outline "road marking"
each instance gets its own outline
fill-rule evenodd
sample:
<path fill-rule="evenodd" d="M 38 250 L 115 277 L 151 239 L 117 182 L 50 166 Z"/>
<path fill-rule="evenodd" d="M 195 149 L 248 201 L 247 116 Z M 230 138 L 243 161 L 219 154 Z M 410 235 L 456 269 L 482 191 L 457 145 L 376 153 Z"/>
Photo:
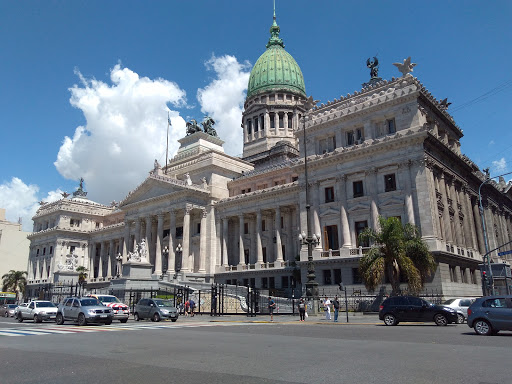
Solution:
<path fill-rule="evenodd" d="M 28 336 L 60 334 L 86 333 L 105 332 L 127 331 L 142 330 L 167 329 L 195 328 L 198 327 L 208 327 L 229 326 L 240 325 L 240 323 L 222 323 L 201 322 L 197 323 L 143 323 L 112 326 L 108 325 L 86 326 L 50 326 L 37 328 L 33 327 L 29 328 L 0 329 L 0 336 Z"/>

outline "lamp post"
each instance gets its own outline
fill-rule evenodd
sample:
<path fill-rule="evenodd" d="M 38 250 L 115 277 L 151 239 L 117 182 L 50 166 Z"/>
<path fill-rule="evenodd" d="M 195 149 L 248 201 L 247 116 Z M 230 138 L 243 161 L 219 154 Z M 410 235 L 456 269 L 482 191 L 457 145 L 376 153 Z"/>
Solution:
<path fill-rule="evenodd" d="M 121 274 L 122 260 L 123 258 L 121 254 L 119 252 L 116 257 L 116 264 L 117 270 L 116 277 L 119 278 Z"/>
<path fill-rule="evenodd" d="M 313 100 L 312 95 L 306 101 L 304 105 L 305 110 L 303 120 L 303 140 L 304 162 L 305 171 L 306 197 L 306 218 L 307 234 L 303 232 L 299 235 L 299 240 L 302 245 L 307 245 L 308 249 L 307 279 L 306 286 L 306 296 L 309 301 L 313 300 L 312 310 L 315 314 L 317 310 L 316 302 L 319 296 L 318 285 L 316 281 L 315 268 L 313 260 L 313 247 L 317 245 L 320 241 L 320 236 L 317 234 L 312 234 L 310 219 L 310 205 L 309 192 L 308 169 L 308 163 L 306 143 L 306 115 L 308 111 L 316 105 L 317 101 Z"/>
<path fill-rule="evenodd" d="M 493 179 L 501 177 L 507 175 L 512 174 L 512 172 L 510 172 L 500 175 L 494 177 L 490 177 L 488 168 L 484 171 L 486 174 L 486 180 L 480 184 L 478 191 L 479 201 L 479 209 L 481 217 L 485 249 L 485 254 L 483 257 L 483 262 L 487 263 L 489 275 L 488 278 L 490 294 L 494 294 L 494 290 L 493 277 L 492 271 L 490 263 L 490 253 L 493 251 L 489 251 L 488 239 L 487 234 L 483 206 L 482 202 L 481 189 L 485 184 L 489 183 Z M 483 290 L 485 295 L 487 289 L 484 279 L 482 279 Z"/>
<path fill-rule="evenodd" d="M 176 248 L 176 259 L 174 279 L 175 281 L 178 277 L 178 275 L 181 269 L 182 261 L 182 256 L 183 248 L 181 244 L 178 244 Z"/>

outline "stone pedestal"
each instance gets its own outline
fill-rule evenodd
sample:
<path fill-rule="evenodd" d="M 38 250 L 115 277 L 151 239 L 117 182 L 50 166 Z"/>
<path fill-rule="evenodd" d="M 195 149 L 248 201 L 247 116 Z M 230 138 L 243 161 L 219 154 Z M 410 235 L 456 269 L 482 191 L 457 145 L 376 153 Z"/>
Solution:
<path fill-rule="evenodd" d="M 54 278 L 53 283 L 56 284 L 60 283 L 65 284 L 73 284 L 78 283 L 78 279 L 79 273 L 74 271 L 58 271 L 54 273 L 53 280 Z"/>
<path fill-rule="evenodd" d="M 147 279 L 152 280 L 152 265 L 148 263 L 132 262 L 127 262 L 122 265 L 122 277 L 124 278 L 143 279 Z"/>
<path fill-rule="evenodd" d="M 159 281 L 152 273 L 152 265 L 148 263 L 134 262 L 129 262 L 122 264 L 122 277 L 111 280 L 110 284 L 110 288 L 116 290 L 139 289 L 158 289 Z"/>

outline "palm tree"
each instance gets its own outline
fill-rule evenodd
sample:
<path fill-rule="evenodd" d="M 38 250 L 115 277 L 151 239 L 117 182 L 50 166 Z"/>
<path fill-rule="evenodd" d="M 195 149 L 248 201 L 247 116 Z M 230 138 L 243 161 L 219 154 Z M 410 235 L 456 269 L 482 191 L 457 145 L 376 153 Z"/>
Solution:
<path fill-rule="evenodd" d="M 376 231 L 367 227 L 359 236 L 359 241 L 369 241 L 373 244 L 367 254 L 360 259 L 360 273 L 367 289 L 372 292 L 384 281 L 385 275 L 389 278 L 392 288 L 392 295 L 400 294 L 400 278 L 401 274 L 407 281 L 409 291 L 414 294 L 418 294 L 422 289 L 426 280 L 437 268 L 436 263 L 426 244 L 421 237 L 417 227 L 410 224 L 402 225 L 399 219 L 394 217 L 387 218 L 379 217 L 380 230 Z"/>
<path fill-rule="evenodd" d="M 2 275 L 2 289 L 6 291 L 16 292 L 16 301 L 18 301 L 18 297 L 20 293 L 24 294 L 27 282 L 25 275 L 28 273 L 25 271 L 20 271 L 10 270 L 9 273 Z"/>
<path fill-rule="evenodd" d="M 82 286 L 86 279 L 88 275 L 87 272 L 89 271 L 84 266 L 80 266 L 76 268 L 76 272 L 78 272 L 79 273 L 78 278 L 79 285 Z"/>

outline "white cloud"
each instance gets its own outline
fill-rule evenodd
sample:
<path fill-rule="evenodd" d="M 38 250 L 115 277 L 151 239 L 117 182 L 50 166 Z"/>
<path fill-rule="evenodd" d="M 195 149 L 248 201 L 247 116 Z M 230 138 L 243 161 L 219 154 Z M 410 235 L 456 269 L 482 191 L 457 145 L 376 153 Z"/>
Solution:
<path fill-rule="evenodd" d="M 493 161 L 492 164 L 493 170 L 496 172 L 506 172 L 507 168 L 507 163 L 504 157 L 501 158 L 501 159 L 497 161 Z"/>
<path fill-rule="evenodd" d="M 68 179 L 77 180 L 82 176 L 85 180 L 85 189 L 89 192 L 88 197 L 97 202 L 104 203 L 121 199 L 147 176 L 147 172 L 152 168 L 155 158 L 164 165 L 165 156 L 168 104 L 183 108 L 186 104 L 186 93 L 177 84 L 160 78 L 154 80 L 141 76 L 127 68 L 123 68 L 118 64 L 110 72 L 111 85 L 94 79 L 87 79 L 77 71 L 81 84 L 72 86 L 70 103 L 82 111 L 86 120 L 86 126 L 77 127 L 72 138 L 65 136 L 54 164 L 61 175 Z M 185 122 L 177 111 L 170 111 L 171 120 L 173 125 L 169 132 L 169 158 L 174 154 L 180 145 L 176 140 L 185 135 Z"/>
<path fill-rule="evenodd" d="M 487 144 L 490 146 L 495 144 L 494 140 L 492 140 Z"/>
<path fill-rule="evenodd" d="M 0 185 L 0 208 L 6 209 L 6 220 L 16 223 L 21 216 L 24 231 L 32 232 L 33 227 L 32 218 L 39 207 L 39 200 L 38 193 L 40 188 L 36 185 L 27 185 L 20 178 L 13 177 L 10 182 L 5 182 Z M 56 201 L 62 198 L 60 189 L 49 192 L 47 196 L 41 200 L 48 202 Z"/>
<path fill-rule="evenodd" d="M 225 151 L 232 155 L 237 155 L 242 153 L 243 147 L 243 135 L 241 127 L 243 106 L 250 73 L 251 66 L 249 62 L 239 63 L 234 56 L 225 55 L 220 57 L 213 56 L 210 60 L 205 63 L 207 69 L 215 71 L 216 77 L 204 88 L 198 90 L 197 95 L 198 100 L 201 106 L 201 112 L 212 117 L 216 123 L 215 128 L 220 138 L 225 142 L 224 147 Z"/>

